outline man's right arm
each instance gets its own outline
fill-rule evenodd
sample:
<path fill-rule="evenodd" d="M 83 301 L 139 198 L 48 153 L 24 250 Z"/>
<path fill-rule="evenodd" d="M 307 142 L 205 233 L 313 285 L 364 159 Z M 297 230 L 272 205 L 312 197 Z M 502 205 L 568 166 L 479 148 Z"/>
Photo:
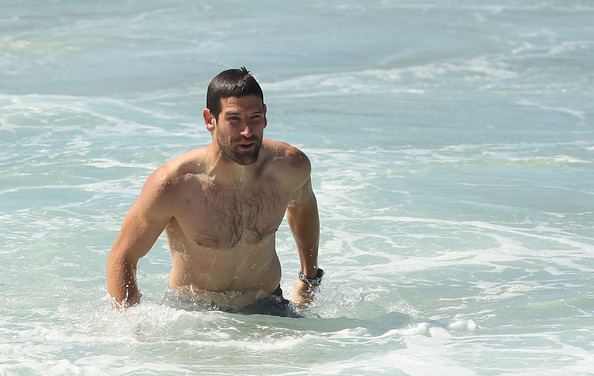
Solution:
<path fill-rule="evenodd" d="M 107 288 L 108 292 L 115 301 L 117 308 L 126 308 L 138 304 L 141 296 L 137 285 L 136 272 L 138 260 L 147 254 L 173 215 L 172 210 L 172 203 L 169 198 L 171 185 L 163 168 L 160 168 L 151 175 L 145 184 L 139 197 L 124 219 L 121 229 L 109 254 L 106 268 Z"/>

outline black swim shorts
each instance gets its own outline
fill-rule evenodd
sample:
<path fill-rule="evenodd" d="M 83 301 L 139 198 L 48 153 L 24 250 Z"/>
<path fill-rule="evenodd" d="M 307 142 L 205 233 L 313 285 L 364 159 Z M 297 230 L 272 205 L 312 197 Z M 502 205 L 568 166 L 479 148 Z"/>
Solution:
<path fill-rule="evenodd" d="M 260 314 L 294 318 L 300 318 L 305 317 L 297 311 L 293 303 L 283 297 L 283 293 L 280 284 L 275 291 L 269 296 L 261 299 L 252 304 L 237 309 L 236 313 L 247 314 Z"/>

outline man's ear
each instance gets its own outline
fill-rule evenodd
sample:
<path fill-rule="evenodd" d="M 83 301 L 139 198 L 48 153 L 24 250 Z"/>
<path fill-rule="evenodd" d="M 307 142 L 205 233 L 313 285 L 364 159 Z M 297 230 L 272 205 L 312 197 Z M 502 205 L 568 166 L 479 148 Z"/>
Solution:
<path fill-rule="evenodd" d="M 216 126 L 216 119 L 212 113 L 208 108 L 204 108 L 206 109 L 203 109 L 203 116 L 207 130 L 212 133 L 214 130 Z"/>
<path fill-rule="evenodd" d="M 266 104 L 263 104 L 264 110 L 264 117 L 265 121 L 264 128 L 266 128 L 267 124 L 267 116 L 266 118 L 267 109 Z"/>

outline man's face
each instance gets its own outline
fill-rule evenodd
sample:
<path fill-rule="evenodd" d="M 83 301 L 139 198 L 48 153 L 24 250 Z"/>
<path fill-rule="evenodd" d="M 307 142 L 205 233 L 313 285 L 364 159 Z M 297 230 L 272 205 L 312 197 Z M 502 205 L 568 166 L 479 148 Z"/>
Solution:
<path fill-rule="evenodd" d="M 252 95 L 240 97 L 229 97 L 221 99 L 221 111 L 216 121 L 216 125 L 214 129 L 214 134 L 217 143 L 222 152 L 229 158 L 240 165 L 247 165 L 255 163 L 258 158 L 259 151 L 262 145 L 263 131 L 266 126 L 266 107 L 258 96 Z"/>

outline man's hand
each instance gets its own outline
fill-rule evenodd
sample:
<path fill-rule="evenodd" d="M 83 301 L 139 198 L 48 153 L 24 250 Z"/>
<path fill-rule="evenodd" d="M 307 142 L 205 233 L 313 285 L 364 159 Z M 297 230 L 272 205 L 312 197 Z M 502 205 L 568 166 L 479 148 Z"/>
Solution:
<path fill-rule="evenodd" d="M 308 284 L 300 280 L 299 280 L 291 292 L 289 298 L 298 308 L 306 308 L 310 305 L 313 300 L 314 291 L 310 288 Z"/>

